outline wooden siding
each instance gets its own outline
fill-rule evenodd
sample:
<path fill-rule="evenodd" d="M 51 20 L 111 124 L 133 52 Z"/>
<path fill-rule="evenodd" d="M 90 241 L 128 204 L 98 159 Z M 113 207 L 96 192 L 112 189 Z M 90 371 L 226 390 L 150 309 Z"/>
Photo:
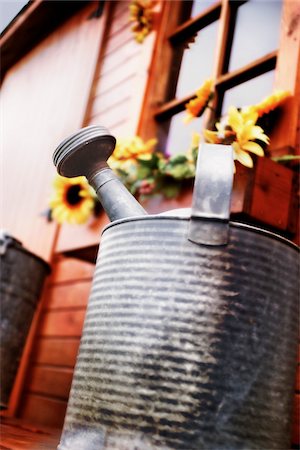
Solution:
<path fill-rule="evenodd" d="M 24 393 L 18 413 L 18 416 L 27 421 L 54 427 L 62 426 L 68 399 L 83 323 L 94 269 L 94 265 L 74 259 L 59 257 L 54 264 L 52 277 L 45 293 L 34 343 L 31 353 L 30 360 L 24 387 Z"/>
<path fill-rule="evenodd" d="M 94 75 L 94 81 L 92 87 L 83 125 L 102 125 L 108 128 L 117 138 L 131 136 L 137 133 L 140 116 L 143 108 L 156 36 L 155 31 L 150 34 L 141 46 L 134 40 L 129 19 L 129 0 L 108 2 L 106 12 L 106 25 L 104 38 L 101 46 L 97 68 Z M 56 246 L 56 253 L 68 251 L 73 249 L 96 245 L 100 239 L 100 231 L 108 222 L 106 215 L 102 214 L 100 218 L 89 222 L 86 226 L 76 227 L 65 224 L 61 228 Z"/>
<path fill-rule="evenodd" d="M 3 82 L 1 92 L 1 109 L 6 112 L 2 116 L 2 160 L 3 166 L 1 183 L 4 187 L 5 194 L 3 198 L 1 227 L 7 230 L 18 239 L 30 250 L 48 260 L 51 258 L 57 227 L 55 223 L 48 224 L 42 213 L 46 209 L 51 190 L 51 184 L 55 171 L 52 161 L 52 153 L 59 142 L 67 135 L 80 128 L 84 115 L 96 64 L 101 34 L 101 18 L 89 19 L 96 6 L 92 3 L 75 15 L 32 50 L 8 71 Z"/>
<path fill-rule="evenodd" d="M 140 112 L 132 109 L 131 104 L 134 97 L 144 93 L 137 90 L 137 79 L 143 47 L 134 41 L 129 20 L 129 1 L 120 1 L 118 2 L 111 2 L 105 40 L 102 47 L 101 57 L 95 78 L 88 113 L 86 120 L 87 124 L 101 124 L 109 128 L 111 132 L 117 135 L 135 133 L 135 125 L 132 117 Z"/>
<path fill-rule="evenodd" d="M 1 422 L 0 448 L 3 450 L 55 450 L 59 442 L 61 431 L 58 429 L 53 429 L 24 423 L 24 421 L 13 418 L 9 418 L 5 417 Z"/>

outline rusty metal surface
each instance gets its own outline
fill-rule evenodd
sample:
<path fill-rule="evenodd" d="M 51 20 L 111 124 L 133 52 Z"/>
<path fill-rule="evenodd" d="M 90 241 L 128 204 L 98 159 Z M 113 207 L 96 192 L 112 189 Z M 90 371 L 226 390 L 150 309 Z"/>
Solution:
<path fill-rule="evenodd" d="M 66 417 L 59 450 L 99 450 L 103 449 L 116 450 L 191 450 L 210 449 L 217 450 L 289 449 L 291 404 L 294 380 L 298 326 L 298 296 L 299 254 L 296 248 L 271 235 L 257 232 L 250 227 L 231 224 L 229 245 L 222 247 L 197 245 L 187 240 L 189 220 L 148 216 L 139 219 L 126 221 L 108 226 L 103 235 Z"/>
<path fill-rule="evenodd" d="M 6 408 L 8 403 L 9 397 L 14 381 L 26 339 L 46 275 L 49 273 L 49 266 L 40 258 L 26 250 L 16 241 L 9 239 L 7 244 L 2 244 L 3 251 L 0 256 L 0 309 L 1 313 L 0 326 L 0 405 L 1 409 Z"/>

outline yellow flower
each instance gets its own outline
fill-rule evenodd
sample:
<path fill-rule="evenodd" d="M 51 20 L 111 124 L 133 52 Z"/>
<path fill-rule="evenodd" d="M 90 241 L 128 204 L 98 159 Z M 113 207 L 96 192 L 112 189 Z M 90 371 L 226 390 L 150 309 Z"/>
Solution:
<path fill-rule="evenodd" d="M 235 139 L 236 135 L 234 131 L 229 127 L 228 128 L 227 119 L 226 117 L 226 121 L 222 120 L 222 121 L 215 124 L 217 131 L 214 131 L 206 129 L 203 132 L 206 141 L 210 143 L 217 144 L 231 144 L 234 139 Z"/>
<path fill-rule="evenodd" d="M 193 132 L 192 137 L 191 145 L 190 149 L 198 148 L 200 143 L 200 134 L 196 132 Z"/>
<path fill-rule="evenodd" d="M 217 131 L 204 130 L 204 136 L 207 142 L 215 144 L 231 144 L 234 151 L 234 159 L 238 161 L 242 164 L 248 167 L 253 167 L 253 162 L 251 157 L 248 152 L 254 153 L 259 156 L 264 156 L 264 152 L 262 147 L 254 140 L 259 140 L 268 144 L 270 139 L 264 133 L 263 129 L 256 125 L 258 114 L 252 107 L 242 109 L 240 112 L 235 107 L 231 106 L 228 111 L 228 115 L 225 120 L 216 124 Z"/>
<path fill-rule="evenodd" d="M 157 141 L 156 139 L 151 139 L 145 142 L 138 136 L 133 137 L 120 139 L 118 140 L 114 151 L 112 156 L 109 160 L 110 165 L 116 161 L 135 160 L 140 157 L 146 157 L 146 155 L 152 154 Z"/>
<path fill-rule="evenodd" d="M 254 111 L 247 108 L 246 110 L 239 112 L 236 107 L 230 106 L 228 113 L 228 124 L 236 136 L 234 142 L 232 143 L 234 151 L 234 158 L 247 167 L 253 167 L 253 162 L 251 157 L 247 152 L 251 152 L 259 156 L 264 156 L 264 152 L 261 146 L 253 140 L 259 140 L 268 144 L 270 139 L 264 133 L 262 128 L 256 125 L 258 114 Z"/>
<path fill-rule="evenodd" d="M 132 28 L 135 38 L 138 43 L 142 43 L 147 35 L 149 34 L 152 29 L 153 15 L 153 7 L 155 3 L 153 0 L 132 0 L 129 7 L 130 15 L 130 21 L 135 22 Z"/>
<path fill-rule="evenodd" d="M 203 84 L 196 92 L 196 98 L 190 100 L 185 106 L 188 115 L 184 118 L 184 122 L 187 123 L 194 119 L 194 118 L 199 117 L 203 114 L 204 110 L 213 94 L 213 79 L 207 79 Z"/>
<path fill-rule="evenodd" d="M 49 202 L 52 216 L 59 224 L 66 222 L 73 224 L 81 224 L 87 221 L 93 210 L 95 202 L 95 196 L 85 177 L 65 178 L 58 175 L 54 180 L 53 184 L 55 192 L 53 194 Z"/>
<path fill-rule="evenodd" d="M 291 97 L 291 93 L 288 91 L 278 90 L 269 96 L 265 98 L 259 103 L 253 106 L 254 111 L 258 113 L 258 117 L 264 116 L 263 115 L 268 113 L 276 108 L 284 102 L 287 98 Z"/>

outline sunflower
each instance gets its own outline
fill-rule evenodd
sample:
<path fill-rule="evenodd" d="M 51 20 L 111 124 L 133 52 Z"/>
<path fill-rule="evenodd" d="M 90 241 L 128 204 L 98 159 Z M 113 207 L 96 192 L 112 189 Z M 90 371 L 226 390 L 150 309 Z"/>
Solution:
<path fill-rule="evenodd" d="M 55 192 L 53 194 L 50 200 L 51 215 L 60 224 L 67 222 L 73 224 L 81 224 L 87 221 L 90 216 L 91 215 L 95 205 L 95 196 L 85 177 L 66 178 L 58 175 L 54 180 L 53 184 Z"/>
<path fill-rule="evenodd" d="M 213 80 L 208 78 L 203 84 L 196 92 L 196 98 L 191 99 L 185 106 L 188 115 L 184 119 L 184 123 L 188 123 L 196 117 L 200 117 L 203 113 L 209 101 L 212 97 L 213 93 Z"/>
<path fill-rule="evenodd" d="M 258 117 L 258 113 L 251 108 L 247 108 L 239 112 L 235 107 L 231 106 L 228 112 L 228 116 L 225 121 L 220 122 L 216 124 L 217 131 L 205 130 L 204 135 L 207 141 L 216 144 L 231 144 L 234 151 L 234 159 L 247 167 L 253 168 L 253 162 L 251 157 L 248 152 L 254 153 L 259 156 L 264 156 L 264 151 L 260 144 L 254 141 L 258 140 L 268 144 L 270 139 L 268 137 L 264 132 L 262 128 L 256 125 Z"/>
<path fill-rule="evenodd" d="M 153 7 L 155 2 L 151 0 L 132 0 L 129 7 L 130 17 L 130 22 L 135 22 L 133 26 L 132 25 L 132 30 L 134 34 L 135 39 L 138 43 L 142 43 L 147 35 L 149 34 L 152 29 L 153 19 Z"/>
<path fill-rule="evenodd" d="M 261 117 L 266 114 L 275 109 L 288 99 L 291 95 L 292 94 L 288 91 L 278 90 L 269 96 L 265 98 L 259 103 L 251 107 L 258 115 L 258 117 Z"/>

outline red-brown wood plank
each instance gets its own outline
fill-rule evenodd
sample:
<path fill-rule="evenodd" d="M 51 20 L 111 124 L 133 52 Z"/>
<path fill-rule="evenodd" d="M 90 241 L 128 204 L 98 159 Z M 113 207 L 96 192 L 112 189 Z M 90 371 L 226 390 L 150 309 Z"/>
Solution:
<path fill-rule="evenodd" d="M 83 323 L 85 315 L 85 308 L 80 310 L 58 311 L 50 311 L 42 314 L 40 322 L 37 333 L 37 336 L 54 336 L 52 337 L 65 336 L 80 337 L 82 332 Z"/>
<path fill-rule="evenodd" d="M 40 338 L 35 341 L 31 356 L 31 361 L 35 363 L 53 365 L 70 367 L 74 367 L 78 351 L 80 341 L 79 337 L 77 338 Z"/>
<path fill-rule="evenodd" d="M 45 300 L 43 304 L 43 309 L 59 309 L 73 307 L 86 307 L 91 287 L 91 281 L 87 280 L 81 281 L 75 281 L 71 284 L 64 284 L 52 285 L 47 291 Z"/>
<path fill-rule="evenodd" d="M 26 418 L 26 421 L 40 424 L 45 425 L 50 427 L 54 427 L 61 428 L 63 424 L 64 419 L 67 406 L 67 402 L 62 400 L 50 398 L 48 397 L 30 393 L 23 395 L 22 402 L 19 411 L 19 418 Z"/>
<path fill-rule="evenodd" d="M 293 177 L 293 172 L 280 164 L 277 164 L 267 158 L 259 158 L 257 162 L 253 189 L 252 196 L 252 201 L 251 208 L 249 212 L 252 217 L 275 227 L 279 229 L 286 230 L 288 226 Z"/>
<path fill-rule="evenodd" d="M 60 438 L 61 430 L 59 429 L 54 429 L 46 428 L 29 424 L 20 420 L 3 417 L 1 421 L 0 448 L 3 450 L 56 450 Z"/>
<path fill-rule="evenodd" d="M 60 257 L 56 261 L 51 278 L 51 284 L 69 282 L 86 279 L 90 280 L 93 275 L 95 267 L 92 263 L 84 262 L 74 258 L 68 258 Z"/>
<path fill-rule="evenodd" d="M 65 368 L 42 366 L 33 366 L 28 375 L 28 379 L 26 388 L 30 393 L 41 394 L 51 397 L 59 398 L 67 401 L 69 396 L 73 374 L 73 370 L 69 368 Z"/>

